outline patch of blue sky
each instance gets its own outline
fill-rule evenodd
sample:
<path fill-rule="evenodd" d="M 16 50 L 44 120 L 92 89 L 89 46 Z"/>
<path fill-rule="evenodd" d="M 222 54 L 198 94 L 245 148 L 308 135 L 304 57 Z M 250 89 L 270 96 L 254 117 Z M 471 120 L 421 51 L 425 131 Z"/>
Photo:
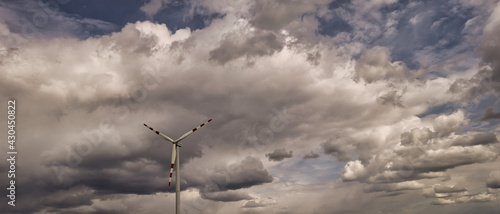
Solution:
<path fill-rule="evenodd" d="M 433 106 L 430 108 L 425 112 L 416 116 L 420 118 L 428 117 L 428 116 L 445 114 L 447 115 L 452 113 L 458 110 L 461 107 L 457 104 L 452 102 L 449 102 L 441 105 Z"/>
<path fill-rule="evenodd" d="M 115 30 L 119 30 L 128 23 L 134 23 L 138 21 L 143 21 L 148 20 L 154 22 L 166 24 L 169 30 L 174 31 L 188 27 L 192 30 L 202 29 L 203 28 L 210 24 L 213 19 L 223 17 L 219 14 L 190 13 L 191 7 L 184 1 L 173 1 L 163 6 L 150 20 L 140 8 L 146 3 L 143 1 L 133 1 L 111 0 L 104 1 L 98 0 L 88 0 L 84 1 L 70 1 L 66 4 L 60 6 L 59 10 L 69 14 L 73 14 L 82 18 L 86 18 L 100 20 L 112 23 L 118 26 Z M 107 32 L 98 31 L 91 29 L 87 29 L 90 35 L 89 36 L 106 34 Z"/>
<path fill-rule="evenodd" d="M 85 38 L 100 35 L 107 34 L 122 29 L 116 24 L 92 17 L 83 17 L 78 14 L 73 14 L 70 12 L 63 10 L 64 5 L 58 3 L 54 1 L 50 4 L 45 1 L 26 0 L 24 1 L 12 1 L 8 4 L 0 2 L 0 7 L 4 7 L 6 14 L 0 14 L 0 18 L 8 25 L 11 32 L 21 34 L 27 38 L 38 37 L 44 38 L 65 37 Z M 77 1 L 71 1 L 66 4 L 69 4 Z"/>
<path fill-rule="evenodd" d="M 471 129 L 491 130 L 500 125 L 500 120 L 488 120 L 488 122 L 484 122 L 480 121 L 486 109 L 491 108 L 496 112 L 500 112 L 500 100 L 498 96 L 493 94 L 489 94 L 482 97 L 477 103 L 473 103 L 465 107 L 466 112 L 467 111 L 469 118 L 471 122 Z"/>
<path fill-rule="evenodd" d="M 320 155 L 320 157 L 313 159 L 302 159 L 303 156 L 286 159 L 274 166 L 268 168 L 269 173 L 274 177 L 277 178 L 277 182 L 283 183 L 287 185 L 302 184 L 300 185 L 313 184 L 318 184 L 338 180 L 341 176 L 342 170 L 345 164 L 335 160 L 335 158 L 327 155 Z"/>
<path fill-rule="evenodd" d="M 492 94 L 488 94 L 481 97 L 478 101 L 470 103 L 464 106 L 456 103 L 450 102 L 440 105 L 431 107 L 425 112 L 416 116 L 422 118 L 432 116 L 444 115 L 448 115 L 460 109 L 462 109 L 466 114 L 470 122 L 470 127 L 468 127 L 463 131 L 476 130 L 481 129 L 482 131 L 486 131 L 493 130 L 496 126 L 500 125 L 500 120 L 490 120 L 486 123 L 480 120 L 484 114 L 485 110 L 489 108 L 493 108 L 495 112 L 500 112 L 500 101 L 497 96 Z"/>
<path fill-rule="evenodd" d="M 431 63 L 437 63 L 448 60 L 447 55 L 441 53 L 459 46 L 462 48 L 455 50 L 456 54 L 474 50 L 472 44 L 468 45 L 462 45 L 467 42 L 463 31 L 466 21 L 473 17 L 472 9 L 461 8 L 457 11 L 453 11 L 447 6 L 448 2 L 438 1 L 424 1 L 423 3 L 407 10 L 398 22 L 396 27 L 397 33 L 395 37 L 388 40 L 382 40 L 375 42 L 379 45 L 386 46 L 390 48 L 392 52 L 392 59 L 396 61 L 404 61 L 410 69 L 416 69 L 421 66 L 415 57 L 417 53 L 425 48 L 432 47 L 431 52 L 435 53 Z M 450 56 L 456 56 L 454 53 Z"/>
<path fill-rule="evenodd" d="M 341 8 L 350 12 L 351 12 L 349 6 L 351 0 L 334 0 L 327 6 L 330 11 L 332 17 L 325 18 L 327 17 L 316 17 L 319 23 L 316 33 L 327 36 L 333 37 L 341 32 L 350 32 L 354 29 L 351 25 L 338 14 L 337 14 L 334 9 Z"/>
<path fill-rule="evenodd" d="M 144 4 L 144 1 L 133 1 L 111 0 L 101 1 L 103 0 L 92 0 L 78 1 L 72 0 L 74 1 L 68 1 L 68 3 L 60 5 L 60 10 L 65 12 L 69 14 L 74 14 L 84 18 L 88 18 L 100 20 L 112 23 L 117 25 L 121 28 L 128 23 L 133 23 L 137 21 L 142 21 L 146 19 L 145 14 L 138 9 Z"/>
<path fill-rule="evenodd" d="M 174 31 L 188 27 L 192 30 L 196 30 L 205 28 L 206 26 L 210 25 L 211 21 L 218 18 L 222 18 L 223 16 L 222 14 L 214 13 L 215 14 L 193 13 L 192 16 L 190 12 L 191 8 L 185 3 L 178 3 L 180 4 L 169 5 L 160 11 L 154 16 L 154 20 L 161 23 L 165 23 L 170 30 Z"/>

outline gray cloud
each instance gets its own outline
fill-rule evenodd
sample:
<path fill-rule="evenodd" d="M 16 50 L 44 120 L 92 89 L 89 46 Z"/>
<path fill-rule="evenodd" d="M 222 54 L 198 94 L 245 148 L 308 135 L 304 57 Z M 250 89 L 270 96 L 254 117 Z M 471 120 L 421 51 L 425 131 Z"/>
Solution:
<path fill-rule="evenodd" d="M 266 206 L 265 204 L 254 201 L 249 201 L 247 202 L 241 207 L 245 208 L 249 208 L 262 207 Z"/>
<path fill-rule="evenodd" d="M 452 145 L 461 146 L 465 146 L 484 145 L 498 143 L 498 139 L 497 139 L 495 134 L 493 133 L 477 133 L 477 134 L 466 136 L 462 136 L 454 141 Z"/>
<path fill-rule="evenodd" d="M 41 204 L 51 207 L 60 208 L 67 208 L 76 207 L 84 205 L 89 205 L 93 204 L 91 200 L 95 197 L 94 196 L 92 189 L 82 186 L 77 186 L 64 190 L 60 190 L 56 192 L 51 194 L 47 197 L 42 198 Z"/>
<path fill-rule="evenodd" d="M 276 204 L 276 201 L 271 198 L 266 198 L 268 199 L 252 200 L 247 202 L 241 207 L 246 208 L 250 208 L 265 207 L 267 206 Z"/>
<path fill-rule="evenodd" d="M 367 183 L 394 183 L 406 181 L 437 178 L 446 180 L 450 177 L 443 173 L 447 170 L 460 166 L 478 163 L 490 162 L 496 160 L 499 154 L 498 149 L 489 145 L 497 143 L 495 135 L 491 133 L 457 133 L 469 123 L 461 110 L 448 115 L 441 115 L 435 118 L 433 124 L 435 132 L 428 128 L 414 128 L 409 132 L 403 132 L 399 141 L 402 143 L 388 153 L 382 153 L 376 156 L 372 156 L 369 161 L 365 162 L 358 160 L 348 162 L 343 171 L 342 178 L 345 181 L 359 181 Z M 456 136 L 449 135 L 455 132 Z"/>
<path fill-rule="evenodd" d="M 499 18 L 500 16 L 500 9 L 497 5 L 490 17 L 488 22 L 485 27 L 483 33 L 483 42 L 480 47 L 480 49 L 483 53 L 483 62 L 487 64 L 491 68 L 486 69 L 488 74 L 490 75 L 486 80 L 488 84 L 498 92 L 500 89 L 500 43 L 498 40 L 498 36 L 500 32 L 499 28 L 500 24 Z"/>
<path fill-rule="evenodd" d="M 267 171 L 260 160 L 252 157 L 247 157 L 241 161 L 240 164 L 234 164 L 229 167 L 228 173 L 231 178 L 226 187 L 229 189 L 234 189 L 247 188 L 256 185 L 272 182 L 273 178 Z"/>
<path fill-rule="evenodd" d="M 406 182 L 397 183 L 377 184 L 373 184 L 364 190 L 368 193 L 375 192 L 395 192 L 407 190 L 412 190 L 421 189 L 425 187 L 425 185 L 417 182 L 415 181 L 404 181 Z"/>
<path fill-rule="evenodd" d="M 267 56 L 271 55 L 280 50 L 285 46 L 281 38 L 274 33 L 266 31 L 256 30 L 257 31 L 251 32 L 247 35 L 239 33 L 230 33 L 224 36 L 220 43 L 220 46 L 210 52 L 210 60 L 214 60 L 221 64 L 224 64 L 230 61 L 241 57 L 245 55 L 248 61 L 255 57 L 262 56 Z"/>
<path fill-rule="evenodd" d="M 221 192 L 222 191 L 214 192 L 204 192 L 201 194 L 202 198 L 207 199 L 214 201 L 228 202 L 233 201 L 250 200 L 254 198 L 247 193 L 237 191 L 229 190 L 225 191 Z"/>
<path fill-rule="evenodd" d="M 400 61 L 392 62 L 390 55 L 390 50 L 385 47 L 376 46 L 370 49 L 363 51 L 360 58 L 357 62 L 355 68 L 355 73 L 354 80 L 358 81 L 361 79 L 368 83 L 376 82 L 376 81 L 392 79 L 401 80 L 412 80 L 414 75 L 410 71 L 404 63 Z"/>
<path fill-rule="evenodd" d="M 500 172 L 498 171 L 495 171 L 491 172 L 486 183 L 486 186 L 489 188 L 493 188 L 497 189 L 500 188 Z"/>
<path fill-rule="evenodd" d="M 293 151 L 291 151 L 287 152 L 285 148 L 280 148 L 282 149 L 275 149 L 273 152 L 269 153 L 266 154 L 266 157 L 268 157 L 270 161 L 281 161 L 286 158 L 291 158 L 293 155 Z"/>
<path fill-rule="evenodd" d="M 312 151 L 311 152 L 307 154 L 302 158 L 305 159 L 315 159 L 319 157 L 319 154 L 316 153 Z"/>
<path fill-rule="evenodd" d="M 384 105 L 388 104 L 393 106 L 396 107 L 405 107 L 403 104 L 401 99 L 403 95 L 398 93 L 397 91 L 392 91 L 378 97 L 377 96 L 377 101 Z"/>
<path fill-rule="evenodd" d="M 347 144 L 343 145 L 340 144 L 347 143 L 347 142 L 341 139 L 337 139 L 339 140 L 333 140 L 325 142 L 324 141 L 321 145 L 324 152 L 326 154 L 336 157 L 338 161 L 345 162 L 350 161 L 351 159 L 348 152 L 344 149 Z"/>
<path fill-rule="evenodd" d="M 487 108 L 489 109 L 486 109 L 483 115 L 480 120 L 483 121 L 498 119 L 500 119 L 500 112 L 493 112 L 495 111 L 491 108 Z"/>
<path fill-rule="evenodd" d="M 498 93 L 500 89 L 500 60 L 498 60 L 500 55 L 500 42 L 498 42 L 497 35 L 500 33 L 499 28 L 500 23 L 498 18 L 500 15 L 500 10 L 497 3 L 496 7 L 492 7 L 489 9 L 491 13 L 482 31 L 482 39 L 481 43 L 478 47 L 478 50 L 482 52 L 482 60 L 480 64 L 480 68 L 476 74 L 468 80 L 463 78 L 457 79 L 454 84 L 450 86 L 450 91 L 457 94 L 461 94 L 462 98 L 465 102 L 475 101 L 485 94 L 494 92 Z"/>
<path fill-rule="evenodd" d="M 461 111 L 456 111 L 455 113 L 448 115 L 441 115 L 439 116 L 434 120 L 433 127 L 436 133 L 439 137 L 444 137 L 450 135 L 451 133 L 455 133 L 460 132 L 463 128 L 463 127 L 467 126 L 469 122 L 468 121 L 465 117 L 464 112 L 460 110 Z"/>
<path fill-rule="evenodd" d="M 437 193 L 451 193 L 464 192 L 468 190 L 462 187 L 454 186 L 436 185 L 434 188 L 434 192 Z"/>
<path fill-rule="evenodd" d="M 405 132 L 401 134 L 401 144 L 406 145 L 423 145 L 428 144 L 431 139 L 433 138 L 434 132 L 433 132 L 428 128 L 414 128 L 409 132 Z"/>

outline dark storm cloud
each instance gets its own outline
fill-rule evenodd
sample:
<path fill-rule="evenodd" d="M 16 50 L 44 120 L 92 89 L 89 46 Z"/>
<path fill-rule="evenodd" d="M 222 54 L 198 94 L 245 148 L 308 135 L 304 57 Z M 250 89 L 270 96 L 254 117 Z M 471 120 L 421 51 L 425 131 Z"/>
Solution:
<path fill-rule="evenodd" d="M 462 187 L 454 186 L 452 186 L 436 185 L 434 188 L 434 192 L 437 193 L 453 193 L 464 192 L 468 190 Z"/>
<path fill-rule="evenodd" d="M 324 153 L 335 157 L 338 161 L 345 162 L 350 161 L 351 159 L 348 152 L 343 148 L 346 145 L 339 145 L 339 143 L 347 143 L 343 140 L 335 141 L 336 140 L 332 140 L 322 143 L 321 145 Z"/>
<path fill-rule="evenodd" d="M 199 4 L 221 5 L 227 15 L 194 32 L 186 28 L 172 33 L 171 23 L 159 24 L 145 21 L 126 25 L 120 32 L 84 40 L 62 38 L 32 41 L 13 50 L 8 39 L 16 36 L 0 20 L 0 52 L 1 94 L 20 99 L 20 137 L 26 143 L 20 144 L 24 157 L 20 163 L 19 197 L 19 212 L 90 213 L 153 213 L 168 207 L 163 196 L 170 200 L 175 187 L 167 187 L 172 145 L 141 125 L 145 122 L 174 139 L 209 118 L 215 118 L 213 122 L 183 142 L 181 161 L 183 197 L 200 196 L 207 204 L 202 214 L 252 212 L 240 207 L 254 207 L 263 212 L 307 213 L 312 208 L 319 213 L 341 213 L 345 210 L 380 210 L 378 206 L 387 206 L 393 212 L 415 201 L 406 194 L 394 198 L 397 203 L 382 203 L 365 192 L 378 192 L 387 196 L 411 192 L 424 187 L 419 180 L 427 184 L 464 178 L 464 183 L 474 186 L 468 174 L 451 168 L 497 160 L 497 142 L 489 132 L 470 131 L 467 118 L 469 112 L 449 115 L 430 114 L 420 117 L 427 109 L 459 99 L 444 92 L 450 83 L 461 75 L 462 68 L 456 72 L 415 82 L 420 73 L 408 68 L 408 61 L 396 51 L 380 46 L 380 40 L 391 40 L 384 34 L 391 32 L 398 34 L 396 25 L 409 25 L 411 17 L 416 26 L 411 31 L 415 37 L 430 24 L 442 29 L 438 33 L 447 31 L 444 24 L 454 24 L 453 19 L 433 19 L 415 15 L 427 12 L 427 7 L 419 9 L 401 21 L 406 5 L 393 0 L 342 2 L 352 9 L 343 19 L 353 28 L 336 34 L 334 38 L 317 34 L 318 16 L 328 20 L 328 10 L 321 5 L 332 1 L 199 1 Z M 284 146 L 298 154 L 306 154 L 314 147 L 346 164 L 342 173 L 342 181 L 333 176 L 314 175 L 297 181 L 307 184 L 275 182 L 267 169 L 274 162 L 261 161 L 265 153 Z M 99 144 L 88 151 L 85 146 L 86 131 L 99 128 L 99 119 L 110 117 L 115 129 L 103 134 Z M 323 169 L 327 165 L 343 166 L 333 159 L 325 164 L 314 151 L 304 156 L 308 164 Z M 426 49 L 426 40 L 412 44 L 405 40 L 399 44 L 410 44 L 408 52 Z M 144 12 L 161 15 L 165 1 L 160 0 L 160 8 L 143 8 Z M 491 201 L 491 195 L 475 195 L 466 201 Z M 302 178 L 302 165 L 289 173 L 291 179 Z M 225 7 L 225 3 L 231 6 L 252 5 L 249 14 L 237 7 Z M 483 174 L 492 167 L 482 163 L 477 170 Z M 427 206 L 419 206 L 409 212 L 425 213 L 421 207 L 436 212 Z M 466 89 L 471 82 L 464 81 L 457 85 L 457 90 Z M 444 46 L 429 49 L 450 48 L 457 43 L 444 41 Z M 497 177 L 493 176 L 486 185 L 496 186 Z M 279 169 L 293 161 L 283 158 L 283 164 L 274 167 Z M 267 206 L 275 204 L 269 197 L 280 196 L 277 206 Z M 390 15 L 378 10 L 388 4 Z M 317 46 L 312 49 L 304 38 L 314 41 Z M 335 133 L 343 133 L 340 140 L 323 140 L 335 138 Z M 446 4 L 440 10 L 455 10 Z M 438 203 L 460 203 L 460 199 Z M 308 140 L 312 145 L 294 142 Z M 161 197 L 160 203 L 148 200 Z M 362 186 L 376 184 L 363 191 Z M 337 169 L 323 173 L 336 173 Z M 404 104 L 405 108 L 393 108 Z"/>
<path fill-rule="evenodd" d="M 492 172 L 491 172 L 486 182 L 486 186 L 489 188 L 493 188 L 498 189 L 500 188 L 500 171 L 494 171 Z"/>
<path fill-rule="evenodd" d="M 248 156 L 240 161 L 224 167 L 220 166 L 216 166 L 208 171 L 199 169 L 186 169 L 183 174 L 184 178 L 183 178 L 186 182 L 183 186 L 198 188 L 202 197 L 213 200 L 230 200 L 229 197 L 234 196 L 240 200 L 244 200 L 241 198 L 246 198 L 248 194 L 243 192 L 235 191 L 236 190 L 272 182 L 273 178 L 265 168 L 260 160 L 254 157 Z"/>
<path fill-rule="evenodd" d="M 45 206 L 57 208 L 67 208 L 76 207 L 84 205 L 91 205 L 94 197 L 93 191 L 89 188 L 84 186 L 76 186 L 72 188 L 60 190 L 56 192 L 49 195 L 49 197 L 45 197 L 41 199 L 41 203 Z"/>
<path fill-rule="evenodd" d="M 287 152 L 285 148 L 280 148 L 282 149 L 275 149 L 273 152 L 269 153 L 266 154 L 266 157 L 268 157 L 270 161 L 280 161 L 286 158 L 291 158 L 293 153 L 293 151 L 291 151 Z"/>
<path fill-rule="evenodd" d="M 92 154 L 81 159 L 83 160 L 78 167 L 78 171 L 64 165 L 60 166 L 50 166 L 64 173 L 64 180 L 65 186 L 72 186 L 82 184 L 91 188 L 100 194 L 114 194 L 118 193 L 125 194 L 153 194 L 158 192 L 175 191 L 174 188 L 167 188 L 168 178 L 168 171 L 170 168 L 170 158 L 167 154 L 171 154 L 169 144 L 156 148 L 156 145 L 163 145 L 163 143 L 158 143 L 146 149 L 135 150 L 135 152 L 125 156 L 113 156 L 112 151 L 106 152 L 105 148 L 101 151 L 92 153 Z M 247 157 L 238 164 L 231 165 L 228 169 L 205 175 L 208 179 L 199 180 L 188 177 L 183 177 L 187 182 L 182 184 L 182 190 L 193 187 L 198 188 L 206 188 L 216 184 L 219 189 L 233 189 L 247 188 L 256 185 L 271 182 L 272 178 L 262 164 L 258 158 Z M 182 152 L 185 157 L 193 158 L 192 152 L 196 150 L 194 146 L 187 146 Z M 235 191 L 230 193 L 221 193 L 220 197 L 233 195 L 236 196 Z M 67 164 L 65 157 L 57 161 Z M 72 155 L 78 154 L 62 153 L 73 159 Z M 155 158 L 155 151 L 158 151 L 158 158 Z M 182 162 L 188 164 L 188 158 Z"/>
<path fill-rule="evenodd" d="M 247 193 L 237 191 L 229 190 L 228 191 L 210 192 L 202 192 L 200 193 L 202 197 L 202 198 L 214 201 L 229 202 L 233 201 L 250 200 L 254 198 Z"/>
<path fill-rule="evenodd" d="M 224 64 L 230 61 L 241 57 L 246 56 L 247 60 L 251 59 L 255 57 L 263 56 L 267 56 L 271 55 L 280 50 L 284 47 L 284 43 L 281 38 L 274 33 L 268 31 L 256 30 L 256 31 L 244 36 L 237 33 L 230 33 L 225 36 L 220 43 L 220 46 L 210 52 L 210 60 L 214 60 L 221 64 Z"/>
<path fill-rule="evenodd" d="M 303 158 L 304 160 L 307 159 L 315 159 L 319 157 L 319 154 L 316 153 L 312 151 L 310 153 L 306 154 Z"/>
<path fill-rule="evenodd" d="M 273 182 L 273 178 L 264 167 L 262 163 L 259 159 L 249 156 L 242 160 L 239 164 L 235 164 L 231 165 L 227 171 L 229 175 L 230 181 L 227 183 L 226 188 L 234 190 L 236 189 L 247 188 L 256 185 Z"/>
<path fill-rule="evenodd" d="M 454 141 L 452 145 L 461 146 L 465 146 L 484 145 L 498 143 L 498 139 L 497 139 L 495 134 L 493 133 L 480 133 L 470 136 L 462 136 Z"/>
<path fill-rule="evenodd" d="M 493 108 L 490 108 L 486 109 L 483 115 L 480 120 L 483 121 L 498 119 L 500 119 L 500 112 L 494 112 Z"/>

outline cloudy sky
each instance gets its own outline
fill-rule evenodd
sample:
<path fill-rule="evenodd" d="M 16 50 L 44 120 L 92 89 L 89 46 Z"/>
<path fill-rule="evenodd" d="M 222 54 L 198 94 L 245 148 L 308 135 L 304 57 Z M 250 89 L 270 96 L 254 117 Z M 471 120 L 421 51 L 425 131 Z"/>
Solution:
<path fill-rule="evenodd" d="M 0 1 L 0 99 L 5 108 L 8 99 L 16 99 L 17 109 L 17 138 L 16 207 L 7 206 L 7 197 L 0 197 L 1 213 L 163 213 L 175 210 L 175 187 L 167 187 L 172 146 L 141 124 L 146 123 L 174 139 L 212 117 L 212 122 L 184 140 L 180 158 L 181 168 L 182 212 L 191 214 L 312 213 L 489 213 L 500 209 L 500 126 L 500 3 L 495 0 L 419 0 L 303 0 L 147 0 L 143 1 L 47 0 Z M 0 184 L 7 186 L 8 161 L 0 161 Z M 0 127 L 1 138 L 6 140 L 7 128 L 5 124 Z M 7 144 L 4 140 L 0 156 L 6 159 Z"/>

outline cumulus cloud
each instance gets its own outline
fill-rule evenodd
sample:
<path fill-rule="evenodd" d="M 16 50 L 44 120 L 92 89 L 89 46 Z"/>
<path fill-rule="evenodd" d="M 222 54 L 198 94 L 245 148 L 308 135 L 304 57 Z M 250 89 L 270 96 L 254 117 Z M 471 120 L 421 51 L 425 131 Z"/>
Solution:
<path fill-rule="evenodd" d="M 428 144 L 431 139 L 433 138 L 434 132 L 433 132 L 428 128 L 423 127 L 425 128 L 415 128 L 413 129 L 409 132 L 405 132 L 401 134 L 401 144 L 404 145 L 423 145 Z"/>
<path fill-rule="evenodd" d="M 468 120 L 466 119 L 463 111 L 458 111 L 454 113 L 449 115 L 441 115 L 436 118 L 434 122 L 433 127 L 439 137 L 442 137 L 447 136 L 452 133 L 461 131 L 463 127 L 467 126 L 468 124 Z"/>
<path fill-rule="evenodd" d="M 458 168 L 480 165 L 477 170 L 484 174 L 495 167 L 499 151 L 496 133 L 489 127 L 470 126 L 470 110 L 456 110 L 456 103 L 466 100 L 459 94 L 480 86 L 484 77 L 491 76 L 495 61 L 487 42 L 495 39 L 495 25 L 486 29 L 484 46 L 491 54 L 484 57 L 483 76 L 474 76 L 471 81 L 462 76 L 471 75 L 477 67 L 461 63 L 446 74 L 432 59 L 426 75 L 421 67 L 388 43 L 390 37 L 396 40 L 410 18 L 425 10 L 425 2 L 408 4 L 391 0 L 374 1 L 242 1 L 191 1 L 192 12 L 197 14 L 200 5 L 212 13 L 227 14 L 216 19 L 204 28 L 193 31 L 188 28 L 172 31 L 164 24 L 145 21 L 127 24 L 115 32 L 92 37 L 75 36 L 65 31 L 67 37 L 58 37 L 53 25 L 43 29 L 55 33 L 14 42 L 24 37 L 15 30 L 17 16 L 0 23 L 0 75 L 0 94 L 4 100 L 14 97 L 19 101 L 19 134 L 28 144 L 19 144 L 25 158 L 19 165 L 25 174 L 19 178 L 19 203 L 23 205 L 21 212 L 30 213 L 49 211 L 68 213 L 134 213 L 169 209 L 174 188 L 168 188 L 171 145 L 141 125 L 146 123 L 172 137 L 179 136 L 210 117 L 215 120 L 185 140 L 180 153 L 182 198 L 201 203 L 187 203 L 186 207 L 205 213 L 236 213 L 258 211 L 269 213 L 307 213 L 312 206 L 319 213 L 346 213 L 405 208 L 421 189 L 431 184 L 452 182 L 464 178 L 460 187 L 436 186 L 427 188 L 436 204 L 483 202 L 490 207 L 495 198 L 497 175 L 493 174 L 486 180 L 471 179 L 471 172 Z M 63 29 L 83 30 L 88 24 L 91 28 L 112 29 L 105 23 L 68 17 L 61 13 L 54 23 L 65 22 Z M 351 27 L 332 35 L 321 34 L 318 29 L 330 28 L 319 17 L 334 21 L 333 12 Z M 170 1 L 147 1 L 140 10 L 154 18 Z M 463 59 L 449 52 L 435 52 L 430 42 L 408 45 L 421 54 L 423 49 L 445 58 Z M 474 194 L 464 191 L 486 183 L 488 193 Z M 380 205 L 380 198 L 397 196 L 398 203 Z M 411 211 L 433 213 L 433 206 L 420 206 Z M 275 170 L 286 171 L 286 176 L 273 178 Z M 305 155 L 303 161 L 292 158 L 292 152 Z M 304 167 L 319 173 L 304 176 Z M 0 18 L 9 17 L 3 3 Z M 415 27 L 434 20 L 423 18 Z M 456 6 L 456 14 L 463 14 L 463 8 Z M 281 160 L 280 164 L 265 160 L 266 151 L 268 160 Z M 318 150 L 328 155 L 319 159 Z M 489 23 L 496 23 L 495 14 Z M 4 175 L 0 183 L 7 183 Z M 6 162 L 0 162 L 4 171 Z"/>
<path fill-rule="evenodd" d="M 231 189 L 235 189 L 246 188 L 256 185 L 272 182 L 273 178 L 264 167 L 260 160 L 249 156 L 244 159 L 238 164 L 234 164 L 229 167 L 228 172 L 230 179 L 225 188 Z"/>
<path fill-rule="evenodd" d="M 414 128 L 410 131 L 401 133 L 400 142 L 389 150 L 385 150 L 377 155 L 373 155 L 368 161 L 364 162 L 357 160 L 348 162 L 345 166 L 342 175 L 343 181 L 358 181 L 368 183 L 395 183 L 405 181 L 439 178 L 445 180 L 450 177 L 443 173 L 449 169 L 461 166 L 477 163 L 489 162 L 494 161 L 498 157 L 499 151 L 494 147 L 489 146 L 498 143 L 496 136 L 492 133 L 460 133 L 459 131 L 466 127 L 468 121 L 461 110 L 448 115 L 441 115 L 435 118 L 432 124 L 435 131 L 427 127 L 419 128 Z"/>
<path fill-rule="evenodd" d="M 372 83 L 377 81 L 393 79 L 398 80 L 412 80 L 414 75 L 407 67 L 404 62 L 398 61 L 392 62 L 390 55 L 390 50 L 385 47 L 376 46 L 366 50 L 362 53 L 360 58 L 357 62 L 355 68 L 355 73 L 354 80 L 358 81 L 361 79 L 368 83 Z"/>
<path fill-rule="evenodd" d="M 291 158 L 293 155 L 293 151 L 291 151 L 287 152 L 285 148 L 280 148 L 282 149 L 275 149 L 273 152 L 269 153 L 266 154 L 266 157 L 268 157 L 270 161 L 280 161 L 286 158 Z"/>
<path fill-rule="evenodd" d="M 357 160 L 353 161 L 351 161 L 346 164 L 343 170 L 342 175 L 342 179 L 345 181 L 350 181 L 359 180 L 365 177 L 367 172 L 365 167 L 361 164 L 361 161 Z"/>

